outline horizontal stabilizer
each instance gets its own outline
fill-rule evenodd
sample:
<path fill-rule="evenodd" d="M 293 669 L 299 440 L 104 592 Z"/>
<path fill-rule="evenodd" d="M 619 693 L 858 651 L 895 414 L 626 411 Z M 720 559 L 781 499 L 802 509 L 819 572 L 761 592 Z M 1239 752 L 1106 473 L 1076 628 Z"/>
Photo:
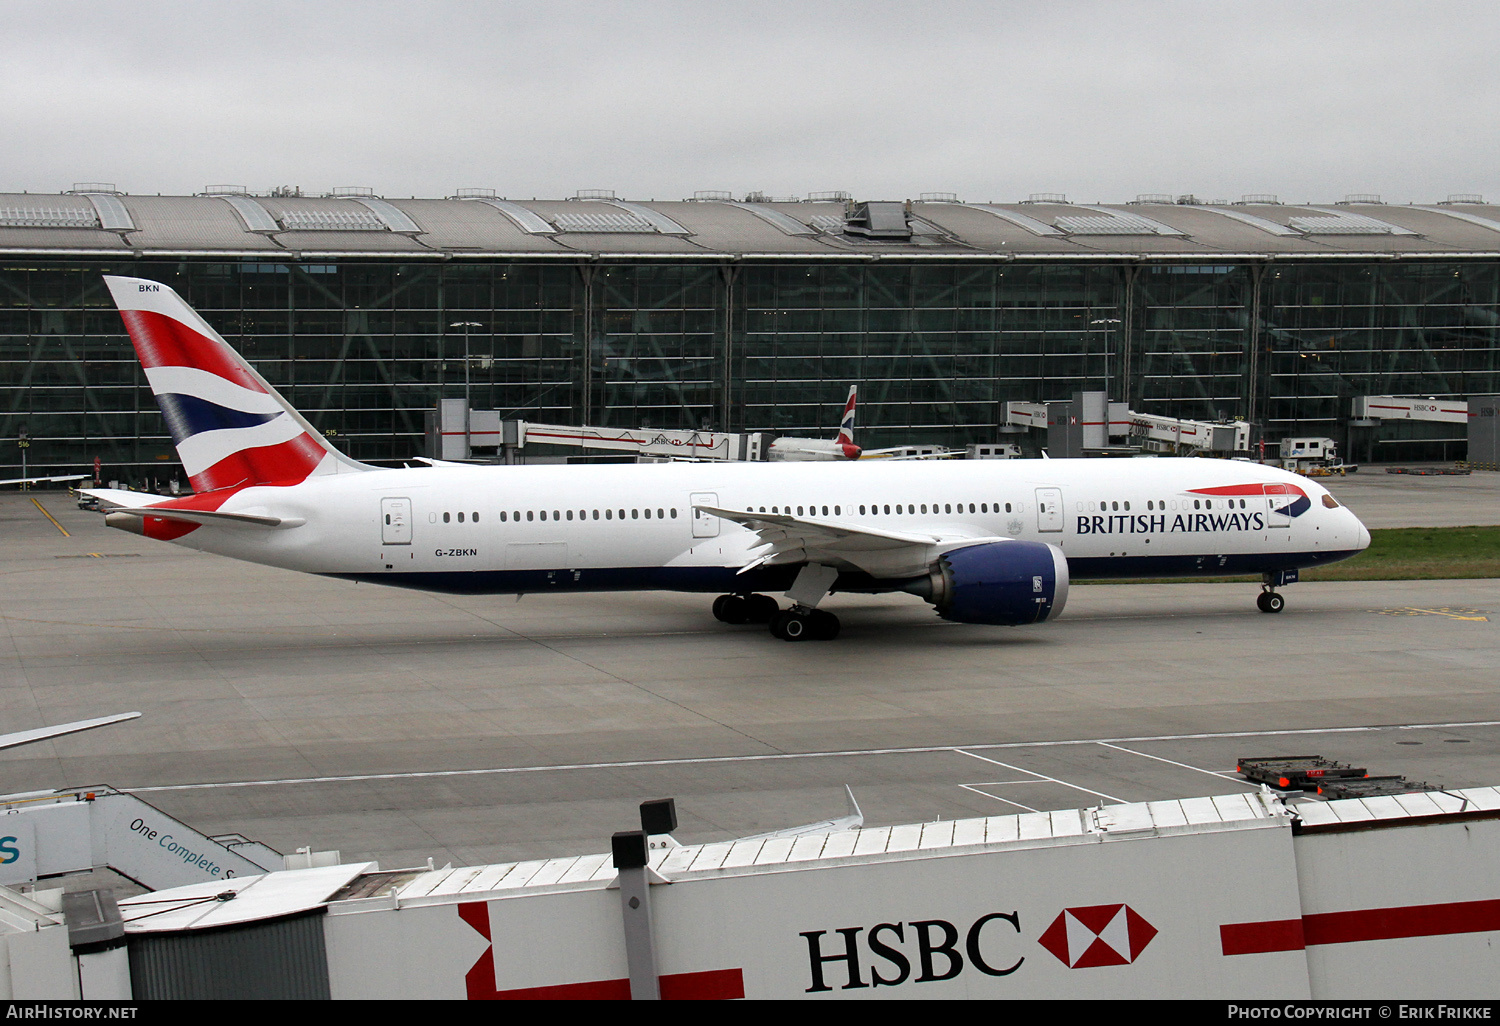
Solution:
<path fill-rule="evenodd" d="M 99 500 L 101 507 L 107 510 L 119 507 L 137 508 L 147 503 L 164 502 L 170 501 L 173 497 L 123 489 L 93 488 L 78 488 L 74 490 L 81 494 L 91 496 Z"/>
<path fill-rule="evenodd" d="M 109 509 L 106 515 L 106 525 L 119 526 L 111 519 L 117 517 L 157 518 L 201 525 L 232 525 L 266 529 L 298 527 L 306 523 L 305 518 L 295 517 L 284 518 L 245 513 L 150 507 L 129 508 L 120 507 Z"/>

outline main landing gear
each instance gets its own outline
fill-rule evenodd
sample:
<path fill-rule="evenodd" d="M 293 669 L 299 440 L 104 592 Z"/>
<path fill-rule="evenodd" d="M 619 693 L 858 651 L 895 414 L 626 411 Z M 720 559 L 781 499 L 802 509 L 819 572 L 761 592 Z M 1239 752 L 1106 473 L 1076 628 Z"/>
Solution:
<path fill-rule="evenodd" d="M 766 595 L 751 594 L 747 595 L 721 595 L 714 600 L 712 608 L 715 618 L 723 622 L 736 625 L 759 623 L 768 624 L 772 635 L 785 641 L 816 640 L 833 640 L 840 631 L 840 621 L 833 613 L 797 605 L 783 611 L 776 600 Z"/>
<path fill-rule="evenodd" d="M 771 635 L 786 641 L 817 640 L 833 640 L 840 632 L 840 621 L 834 614 L 815 608 L 830 591 L 839 576 L 835 568 L 818 564 L 809 564 L 802 567 L 786 595 L 793 603 L 790 609 L 782 610 L 775 599 L 759 594 L 738 594 L 721 595 L 713 601 L 713 614 L 720 621 L 733 624 L 768 623 Z"/>
<path fill-rule="evenodd" d="M 730 594 L 717 597 L 713 602 L 712 611 L 716 619 L 726 623 L 738 625 L 754 623 L 769 623 L 781 612 L 779 604 L 771 597 L 758 594 L 740 595 Z"/>

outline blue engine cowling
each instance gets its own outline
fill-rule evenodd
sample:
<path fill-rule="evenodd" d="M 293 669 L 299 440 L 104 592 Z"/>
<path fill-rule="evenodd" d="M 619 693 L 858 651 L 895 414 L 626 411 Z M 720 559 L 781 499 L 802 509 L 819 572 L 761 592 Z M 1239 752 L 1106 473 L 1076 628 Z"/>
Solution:
<path fill-rule="evenodd" d="M 939 560 L 928 580 L 927 596 L 943 618 L 957 622 L 999 625 L 1023 625 L 1043 622 L 1060 614 L 1066 603 L 1069 580 L 1066 558 L 1060 548 L 1042 543 L 1016 540 L 981 544 L 950 551 Z"/>

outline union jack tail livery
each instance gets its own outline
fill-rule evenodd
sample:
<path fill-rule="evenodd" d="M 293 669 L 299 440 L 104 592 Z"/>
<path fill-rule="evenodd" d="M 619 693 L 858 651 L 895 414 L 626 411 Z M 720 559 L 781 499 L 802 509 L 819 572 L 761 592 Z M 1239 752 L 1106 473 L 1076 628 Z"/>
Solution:
<path fill-rule="evenodd" d="M 857 399 L 857 386 L 851 384 L 836 443 L 846 449 L 855 448 L 853 435 L 856 403 Z M 855 454 L 848 458 L 857 458 L 857 448 Z"/>
<path fill-rule="evenodd" d="M 105 276 L 106 281 L 173 438 L 177 452 L 194 490 L 201 494 L 258 485 L 294 485 L 314 476 L 368 469 L 338 452 L 168 285 L 136 278 Z"/>

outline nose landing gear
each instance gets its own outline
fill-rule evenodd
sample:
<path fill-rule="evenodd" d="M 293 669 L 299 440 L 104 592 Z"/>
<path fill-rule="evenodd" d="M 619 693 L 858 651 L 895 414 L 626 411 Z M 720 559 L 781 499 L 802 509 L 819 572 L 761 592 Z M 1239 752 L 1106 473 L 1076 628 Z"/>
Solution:
<path fill-rule="evenodd" d="M 1280 613 L 1285 607 L 1285 598 L 1276 591 L 1277 588 L 1298 582 L 1300 572 L 1296 569 L 1267 572 L 1262 574 L 1262 591 L 1257 600 L 1257 606 L 1262 613 Z"/>

